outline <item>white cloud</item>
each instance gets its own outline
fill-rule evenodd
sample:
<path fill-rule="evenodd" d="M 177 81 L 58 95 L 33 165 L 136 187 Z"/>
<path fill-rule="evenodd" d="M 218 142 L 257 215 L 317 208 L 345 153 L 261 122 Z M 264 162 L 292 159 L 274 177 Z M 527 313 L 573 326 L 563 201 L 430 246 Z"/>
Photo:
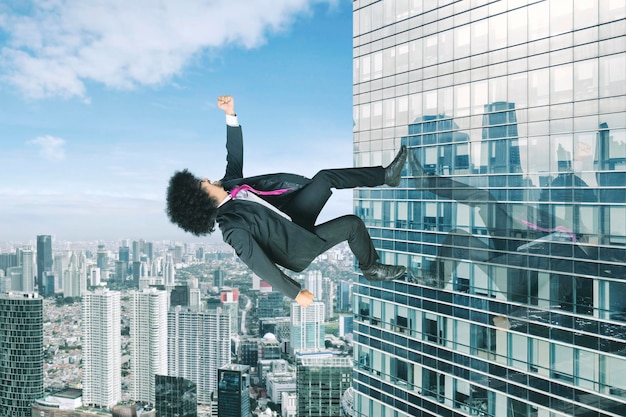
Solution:
<path fill-rule="evenodd" d="M 66 142 L 62 139 L 49 135 L 44 135 L 46 136 L 41 136 L 27 142 L 29 144 L 35 145 L 39 146 L 40 150 L 40 155 L 44 158 L 48 160 L 55 161 L 60 161 L 65 159 L 65 151 L 64 146 Z"/>
<path fill-rule="evenodd" d="M 0 76 L 28 97 L 39 98 L 52 96 L 79 97 L 88 100 L 85 82 L 97 82 L 113 88 L 128 89 L 140 85 L 151 85 L 163 83 L 178 73 L 200 52 L 233 45 L 251 48 L 264 44 L 267 34 L 287 29 L 296 17 L 310 12 L 312 3 L 333 3 L 338 0 L 187 0 L 95 0 L 87 1 L 65 0 L 33 0 L 30 15 L 20 15 L 17 11 L 0 13 L 0 29 L 8 34 L 8 42 L 0 51 Z"/>

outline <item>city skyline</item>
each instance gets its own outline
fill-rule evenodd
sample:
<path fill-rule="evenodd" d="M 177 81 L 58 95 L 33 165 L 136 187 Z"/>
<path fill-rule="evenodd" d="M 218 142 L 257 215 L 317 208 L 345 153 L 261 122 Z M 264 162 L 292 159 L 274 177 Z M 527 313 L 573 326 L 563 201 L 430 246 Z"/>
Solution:
<path fill-rule="evenodd" d="M 96 5 L 73 5 L 62 0 L 48 10 L 37 0 L 26 6 L 17 1 L 0 5 L 0 99 L 4 104 L 0 119 L 3 129 L 0 220 L 1 240 L 27 241 L 42 233 L 63 240 L 130 238 L 197 240 L 169 223 L 165 214 L 165 189 L 169 176 L 177 169 L 188 168 L 199 176 L 221 177 L 225 162 L 225 125 L 223 115 L 214 105 L 217 95 L 233 94 L 246 140 L 246 175 L 275 171 L 295 172 L 311 176 L 321 168 L 352 166 L 352 118 L 351 75 L 352 9 L 349 3 L 333 1 L 273 2 L 269 8 L 256 1 L 237 9 L 237 18 L 221 1 L 208 6 L 198 1 L 173 4 L 169 8 L 129 6 L 117 1 Z M 320 220 L 351 212 L 352 193 L 343 191 L 335 194 Z M 214 150 L 216 165 L 210 164 Z M 221 240 L 217 233 L 210 240 Z"/>

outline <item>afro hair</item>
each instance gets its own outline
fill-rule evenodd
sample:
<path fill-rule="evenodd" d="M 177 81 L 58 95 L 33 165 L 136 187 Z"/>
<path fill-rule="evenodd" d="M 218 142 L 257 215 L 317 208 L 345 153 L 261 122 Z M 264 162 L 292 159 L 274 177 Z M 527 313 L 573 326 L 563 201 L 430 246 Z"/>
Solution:
<path fill-rule="evenodd" d="M 217 211 L 217 201 L 210 196 L 200 188 L 198 179 L 186 169 L 185 170 L 176 172 L 170 179 L 167 191 L 167 203 L 166 212 L 171 222 L 177 225 L 184 230 L 198 236 L 210 234 L 215 230 L 215 222 Z"/>

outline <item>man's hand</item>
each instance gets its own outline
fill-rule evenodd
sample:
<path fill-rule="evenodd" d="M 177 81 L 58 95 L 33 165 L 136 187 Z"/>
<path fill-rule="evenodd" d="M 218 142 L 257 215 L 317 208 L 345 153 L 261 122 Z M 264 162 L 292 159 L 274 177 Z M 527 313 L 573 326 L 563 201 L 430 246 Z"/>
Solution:
<path fill-rule="evenodd" d="M 313 302 L 314 298 L 314 294 L 309 291 L 305 289 L 300 291 L 295 300 L 299 305 L 306 308 L 307 307 Z"/>
<path fill-rule="evenodd" d="M 234 101 L 233 97 L 228 95 L 223 95 L 225 96 L 220 96 L 217 98 L 217 102 L 218 108 L 222 109 L 227 115 L 235 115 L 234 106 Z"/>

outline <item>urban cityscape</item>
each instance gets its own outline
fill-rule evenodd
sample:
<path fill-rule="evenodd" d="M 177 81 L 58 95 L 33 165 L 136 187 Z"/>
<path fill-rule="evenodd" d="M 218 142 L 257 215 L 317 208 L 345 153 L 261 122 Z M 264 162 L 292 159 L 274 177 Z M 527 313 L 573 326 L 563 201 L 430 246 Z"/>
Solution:
<path fill-rule="evenodd" d="M 219 416 L 342 417 L 484 416 L 501 417 L 622 417 L 626 415 L 626 88 L 626 1 L 622 0 L 404 0 L 354 0 L 353 5 L 353 77 L 354 159 L 356 167 L 388 164 L 401 146 L 408 147 L 409 157 L 399 186 L 355 189 L 353 211 L 364 221 L 383 263 L 407 266 L 407 275 L 392 282 L 369 282 L 360 272 L 347 243 L 329 250 L 302 273 L 288 273 L 317 296 L 308 308 L 301 307 L 251 273 L 227 244 L 134 239 L 82 242 L 61 241 L 43 231 L 29 242 L 0 242 L 0 417 L 152 416 L 157 417 Z"/>

